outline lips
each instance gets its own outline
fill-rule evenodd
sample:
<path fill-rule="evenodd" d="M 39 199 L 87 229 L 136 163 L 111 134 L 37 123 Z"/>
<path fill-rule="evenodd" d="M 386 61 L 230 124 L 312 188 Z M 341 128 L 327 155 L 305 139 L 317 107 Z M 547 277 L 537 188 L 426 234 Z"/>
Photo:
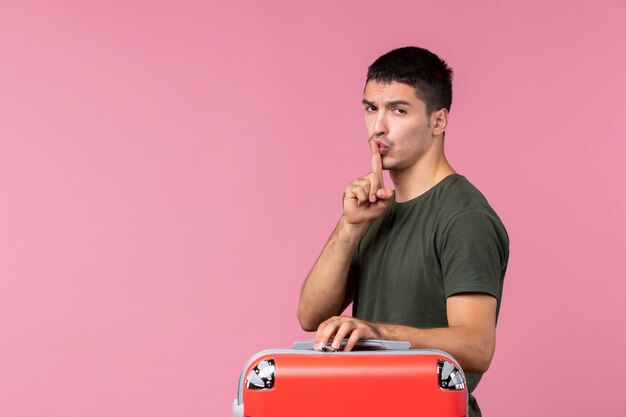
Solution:
<path fill-rule="evenodd" d="M 385 155 L 389 150 L 389 146 L 386 145 L 381 139 L 375 138 L 374 137 L 374 142 L 378 145 L 379 151 L 379 152 L 381 155 Z"/>

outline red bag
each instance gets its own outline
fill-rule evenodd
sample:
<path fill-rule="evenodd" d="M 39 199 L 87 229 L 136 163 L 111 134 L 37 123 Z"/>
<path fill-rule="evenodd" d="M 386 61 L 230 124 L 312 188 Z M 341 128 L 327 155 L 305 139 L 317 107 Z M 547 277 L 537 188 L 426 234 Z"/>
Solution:
<path fill-rule="evenodd" d="M 319 417 L 324 415 L 347 417 L 431 416 L 444 417 L 467 417 L 468 395 L 464 373 L 454 358 L 440 350 L 411 350 L 408 342 L 366 340 L 358 342 L 354 351 L 322 352 L 313 350 L 312 342 L 296 342 L 292 349 L 265 350 L 253 356 L 245 366 L 239 380 L 238 396 L 233 403 L 233 417 Z"/>

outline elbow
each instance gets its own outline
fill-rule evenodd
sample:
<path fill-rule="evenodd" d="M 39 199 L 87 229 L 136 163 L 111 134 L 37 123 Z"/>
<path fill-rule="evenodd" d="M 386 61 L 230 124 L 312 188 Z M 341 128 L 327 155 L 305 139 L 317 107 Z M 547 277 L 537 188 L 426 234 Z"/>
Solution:
<path fill-rule="evenodd" d="M 306 322 L 300 321 L 300 325 L 302 329 L 303 330 L 307 332 L 313 332 L 317 330 L 317 327 L 311 324 Z"/>
<path fill-rule="evenodd" d="M 458 361 L 464 372 L 480 373 L 484 373 L 489 369 L 495 352 L 495 339 L 489 338 L 481 339 L 476 339 L 466 344 L 459 353 Z"/>
<path fill-rule="evenodd" d="M 297 318 L 302 329 L 307 332 L 311 332 L 316 331 L 319 324 L 314 319 L 311 314 L 304 309 L 300 304 L 297 313 Z"/>
<path fill-rule="evenodd" d="M 480 374 L 487 372 L 490 366 L 491 361 L 483 358 L 481 358 L 475 362 L 469 371 L 471 372 L 482 373 Z"/>
<path fill-rule="evenodd" d="M 312 321 L 308 320 L 304 317 L 299 316 L 298 314 L 298 320 L 300 325 L 302 329 L 303 330 L 307 332 L 312 332 L 316 330 L 317 328 Z"/>
<path fill-rule="evenodd" d="M 474 356 L 470 366 L 468 367 L 467 371 L 481 373 L 485 373 L 489 368 L 491 364 L 495 351 L 495 343 L 482 343 L 477 349 Z"/>

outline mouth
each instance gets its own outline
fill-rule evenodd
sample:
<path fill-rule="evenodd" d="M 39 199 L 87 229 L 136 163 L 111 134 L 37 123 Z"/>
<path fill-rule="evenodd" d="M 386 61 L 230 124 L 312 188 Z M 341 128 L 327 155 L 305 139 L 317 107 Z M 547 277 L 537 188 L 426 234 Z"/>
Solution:
<path fill-rule="evenodd" d="M 379 153 L 382 155 L 384 155 L 388 153 L 390 147 L 386 144 L 380 139 L 376 138 L 371 139 L 376 143 L 379 149 Z"/>

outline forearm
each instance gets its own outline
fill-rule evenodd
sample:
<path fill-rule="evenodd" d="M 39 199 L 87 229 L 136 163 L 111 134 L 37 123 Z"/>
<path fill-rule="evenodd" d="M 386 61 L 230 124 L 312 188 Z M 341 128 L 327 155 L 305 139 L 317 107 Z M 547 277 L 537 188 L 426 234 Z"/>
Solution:
<path fill-rule="evenodd" d="M 347 281 L 351 259 L 355 252 L 360 240 L 370 225 L 356 226 L 347 224 L 342 217 L 303 284 L 301 291 L 297 317 L 303 329 L 309 331 L 315 330 L 320 323 L 332 316 L 339 314 L 346 307 L 345 302 L 347 294 Z"/>
<path fill-rule="evenodd" d="M 448 353 L 454 357 L 465 371 L 472 372 L 486 372 L 491 362 L 495 348 L 495 332 L 487 331 L 482 331 L 466 326 L 454 326 L 443 328 L 431 328 L 425 329 L 406 326 L 382 323 L 372 323 L 382 339 L 388 340 L 409 341 L 412 349 L 438 349 Z"/>

